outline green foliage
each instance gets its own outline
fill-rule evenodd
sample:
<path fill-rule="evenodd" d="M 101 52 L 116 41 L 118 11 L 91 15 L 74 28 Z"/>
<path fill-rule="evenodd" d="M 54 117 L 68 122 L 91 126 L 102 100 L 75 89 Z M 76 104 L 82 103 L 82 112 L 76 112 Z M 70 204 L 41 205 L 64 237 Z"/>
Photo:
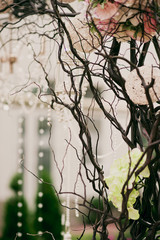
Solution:
<path fill-rule="evenodd" d="M 36 198 L 36 210 L 31 219 L 30 215 L 28 211 L 27 204 L 23 196 L 18 196 L 18 192 L 22 190 L 22 186 L 21 182 L 22 174 L 16 174 L 11 181 L 10 186 L 14 193 L 12 197 L 8 199 L 5 205 L 4 216 L 4 223 L 2 236 L 1 240 L 10 240 L 15 238 L 18 232 L 22 233 L 22 237 L 17 237 L 17 240 L 21 240 L 23 239 L 28 240 L 34 238 L 31 236 L 27 236 L 26 233 L 38 233 L 39 231 L 44 232 L 46 231 L 52 233 L 56 240 L 61 240 L 62 238 L 61 233 L 62 229 L 61 222 L 61 214 L 60 205 L 57 198 L 53 188 L 50 184 L 44 184 L 46 183 L 39 184 L 39 186 Z M 40 175 L 44 182 L 51 183 L 51 178 L 47 173 L 43 171 Z M 38 237 L 36 235 L 36 240 L 44 240 L 42 239 L 48 240 L 52 239 L 51 234 L 46 233 L 42 236 Z M 39 198 L 38 192 L 43 192 L 43 196 Z M 43 221 L 38 221 L 39 216 L 43 218 Z M 41 209 L 38 204 L 44 204 Z M 22 206 L 18 206 L 18 203 L 22 204 Z M 20 225 L 22 222 L 22 226 L 18 226 L 18 222 Z"/>
<path fill-rule="evenodd" d="M 53 188 L 51 184 L 41 183 L 39 186 L 38 192 L 42 192 L 44 196 L 40 197 L 37 192 L 36 201 L 36 210 L 35 215 L 34 226 L 36 233 L 40 231 L 44 232 L 47 231 L 53 234 L 54 238 L 57 240 L 61 240 L 62 238 L 61 233 L 62 229 L 61 220 L 61 214 L 60 205 L 56 195 Z M 39 177 L 45 182 L 50 183 L 51 183 L 51 179 L 48 173 L 43 171 L 42 171 Z M 50 240 L 52 239 L 50 234 L 46 234 L 41 237 L 38 238 L 41 240 Z M 38 221 L 39 217 L 43 218 L 43 221 Z M 39 208 L 39 203 L 41 205 L 42 203 L 43 207 Z"/>
<path fill-rule="evenodd" d="M 10 184 L 11 189 L 14 191 L 14 196 L 8 199 L 5 205 L 4 212 L 4 223 L 2 235 L 2 240 L 9 240 L 14 239 L 18 231 L 22 233 L 22 237 L 17 237 L 17 240 L 22 239 L 27 239 L 25 240 L 31 239 L 25 234 L 29 232 L 30 232 L 30 227 L 28 219 L 29 215 L 28 211 L 27 204 L 23 196 L 19 196 L 17 195 L 17 191 L 19 191 L 21 185 L 18 184 L 18 180 L 21 180 L 21 178 L 20 174 L 16 174 L 13 178 Z M 18 207 L 18 203 L 20 203 L 23 205 L 20 207 Z M 22 224 L 23 225 L 18 227 L 17 223 Z M 20 216 L 21 214 L 22 212 L 22 216 Z M 19 212 L 20 214 L 20 215 L 18 214 Z"/>
<path fill-rule="evenodd" d="M 21 175 L 21 174 L 16 173 L 18 174 L 14 175 L 11 181 L 9 187 L 10 185 L 10 189 L 12 189 L 16 195 L 18 192 L 19 191 L 23 190 L 22 189 L 22 185 L 17 183 L 19 182 L 17 181 L 21 181 L 22 176 Z"/>

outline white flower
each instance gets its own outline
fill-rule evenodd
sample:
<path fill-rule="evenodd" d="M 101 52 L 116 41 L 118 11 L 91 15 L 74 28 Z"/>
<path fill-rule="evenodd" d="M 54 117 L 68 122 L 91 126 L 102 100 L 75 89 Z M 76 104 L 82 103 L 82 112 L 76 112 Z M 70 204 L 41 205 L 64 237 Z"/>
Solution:
<path fill-rule="evenodd" d="M 141 78 L 138 76 L 137 71 L 135 68 L 128 76 L 126 79 L 126 83 L 125 84 L 126 90 L 131 100 L 136 104 L 144 105 L 148 104 L 148 101 L 146 97 L 145 90 L 143 86 Z M 143 66 L 138 68 L 142 77 L 144 78 L 145 84 L 149 84 L 151 82 L 152 78 L 155 80 L 153 87 L 150 88 L 149 91 L 150 96 L 153 102 L 155 102 L 159 100 L 160 96 L 160 70 L 156 68 L 152 68 L 151 66 Z"/>

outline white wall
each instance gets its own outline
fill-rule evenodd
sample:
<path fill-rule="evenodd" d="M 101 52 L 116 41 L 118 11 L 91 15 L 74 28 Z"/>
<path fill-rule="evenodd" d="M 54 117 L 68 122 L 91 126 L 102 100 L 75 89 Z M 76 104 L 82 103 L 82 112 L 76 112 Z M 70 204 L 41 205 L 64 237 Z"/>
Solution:
<path fill-rule="evenodd" d="M 17 128 L 17 113 L 13 111 L 6 111 L 0 110 L 0 201 L 4 201 L 6 198 L 10 196 L 10 191 L 8 187 L 10 180 L 13 175 L 17 170 L 18 163 L 17 158 L 17 139 L 18 135 Z"/>

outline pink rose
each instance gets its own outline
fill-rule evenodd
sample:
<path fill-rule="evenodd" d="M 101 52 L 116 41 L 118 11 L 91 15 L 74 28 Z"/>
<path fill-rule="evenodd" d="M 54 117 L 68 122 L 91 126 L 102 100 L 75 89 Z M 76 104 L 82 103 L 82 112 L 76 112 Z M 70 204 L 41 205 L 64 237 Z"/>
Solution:
<path fill-rule="evenodd" d="M 108 236 L 109 240 L 114 240 L 114 237 L 112 236 Z"/>
<path fill-rule="evenodd" d="M 117 27 L 117 23 L 112 19 L 107 19 L 103 20 L 97 19 L 95 17 L 94 22 L 97 28 L 101 33 L 103 35 L 107 34 L 109 35 L 113 35 L 115 32 Z"/>
<path fill-rule="evenodd" d="M 108 2 L 106 3 L 104 3 L 104 5 L 99 4 L 94 8 L 94 12 L 98 19 L 99 18 L 100 20 L 104 20 L 112 18 L 117 13 L 118 9 L 118 5 L 114 3 Z"/>
<path fill-rule="evenodd" d="M 156 33 L 156 21 L 153 17 L 153 15 L 149 9 L 147 9 L 148 12 L 143 14 L 144 31 L 146 34 L 151 34 L 149 35 L 154 36 Z"/>

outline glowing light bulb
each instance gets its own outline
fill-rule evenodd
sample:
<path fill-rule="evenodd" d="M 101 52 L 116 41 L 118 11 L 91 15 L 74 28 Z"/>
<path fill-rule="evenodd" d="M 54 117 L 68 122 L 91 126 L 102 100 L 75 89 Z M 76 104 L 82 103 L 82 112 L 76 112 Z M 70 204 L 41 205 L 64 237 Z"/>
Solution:
<path fill-rule="evenodd" d="M 22 215 L 22 212 L 18 212 L 17 215 L 18 217 L 22 217 L 23 213 Z"/>
<path fill-rule="evenodd" d="M 22 227 L 22 223 L 20 222 L 18 222 L 17 225 L 18 227 Z"/>
<path fill-rule="evenodd" d="M 38 222 L 42 222 L 43 220 L 43 218 L 42 217 L 38 217 Z"/>
<path fill-rule="evenodd" d="M 39 156 L 41 159 L 44 155 L 44 153 L 43 152 L 39 152 Z"/>
<path fill-rule="evenodd" d="M 43 208 L 43 204 L 41 203 L 39 203 L 38 206 L 38 208 Z"/>
<path fill-rule="evenodd" d="M 18 202 L 17 206 L 20 208 L 24 205 L 20 202 Z"/>
<path fill-rule="evenodd" d="M 18 232 L 17 235 L 18 237 L 22 237 L 22 233 L 20 232 Z"/>
<path fill-rule="evenodd" d="M 39 192 L 38 195 L 40 197 L 44 196 L 43 195 L 43 192 Z"/>
<path fill-rule="evenodd" d="M 38 169 L 40 170 L 38 171 L 42 171 L 44 168 L 44 166 L 43 165 L 39 165 Z"/>

